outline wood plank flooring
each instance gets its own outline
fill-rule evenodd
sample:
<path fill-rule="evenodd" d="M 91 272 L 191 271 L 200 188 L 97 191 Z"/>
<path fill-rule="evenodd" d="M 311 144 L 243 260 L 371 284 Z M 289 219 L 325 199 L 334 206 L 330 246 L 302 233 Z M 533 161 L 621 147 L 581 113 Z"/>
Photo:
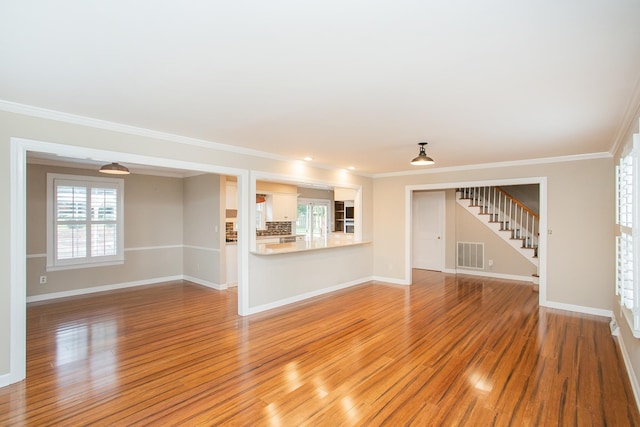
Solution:
<path fill-rule="evenodd" d="M 232 291 L 214 291 L 185 281 L 28 305 L 27 380 L 0 390 L 0 425 L 103 425 L 126 426 L 140 425 L 349 426 L 353 425 L 482 426 L 639 426 L 640 418 L 619 352 L 605 318 L 537 307 L 537 294 L 523 283 L 415 270 L 413 287 L 368 283 L 294 305 L 243 318 L 236 315 L 237 295 Z"/>

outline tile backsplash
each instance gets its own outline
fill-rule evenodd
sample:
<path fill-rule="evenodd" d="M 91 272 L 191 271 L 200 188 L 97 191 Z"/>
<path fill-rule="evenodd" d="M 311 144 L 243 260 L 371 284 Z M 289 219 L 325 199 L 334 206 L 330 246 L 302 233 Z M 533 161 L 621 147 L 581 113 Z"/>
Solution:
<path fill-rule="evenodd" d="M 293 235 L 293 222 L 266 222 L 266 230 L 257 230 L 256 232 L 257 236 L 272 236 Z M 234 222 L 225 222 L 226 233 L 226 237 L 227 241 L 237 239 L 237 231 L 234 230 Z"/>
<path fill-rule="evenodd" d="M 292 222 L 266 222 L 266 230 L 257 230 L 256 232 L 257 236 L 270 236 L 289 235 L 293 234 L 292 231 Z"/>

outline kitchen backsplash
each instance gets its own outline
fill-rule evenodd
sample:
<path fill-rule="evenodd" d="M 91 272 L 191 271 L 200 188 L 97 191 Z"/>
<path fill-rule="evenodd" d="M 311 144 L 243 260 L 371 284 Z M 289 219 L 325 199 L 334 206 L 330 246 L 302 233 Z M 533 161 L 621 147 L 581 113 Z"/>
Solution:
<path fill-rule="evenodd" d="M 266 222 L 266 230 L 257 230 L 257 236 L 273 236 L 292 235 L 292 222 Z M 225 222 L 226 230 L 226 237 L 227 241 L 233 240 L 237 239 L 237 231 L 234 230 L 234 222 Z"/>
<path fill-rule="evenodd" d="M 289 235 L 293 234 L 292 231 L 292 222 L 266 222 L 266 230 L 257 230 L 256 232 L 257 236 L 270 236 Z"/>

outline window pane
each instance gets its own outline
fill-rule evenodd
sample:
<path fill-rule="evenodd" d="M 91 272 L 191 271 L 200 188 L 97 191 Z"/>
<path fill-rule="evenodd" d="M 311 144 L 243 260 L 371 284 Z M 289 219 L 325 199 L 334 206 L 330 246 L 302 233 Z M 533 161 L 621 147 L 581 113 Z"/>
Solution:
<path fill-rule="evenodd" d="M 117 205 L 118 199 L 117 194 L 117 190 L 112 188 L 91 188 L 91 217 L 92 221 L 99 221 L 104 220 L 113 221 L 117 220 Z"/>
<path fill-rule="evenodd" d="M 57 186 L 56 197 L 56 213 L 57 221 L 82 221 L 86 220 L 87 200 L 87 191 L 86 187 L 68 186 Z"/>
<path fill-rule="evenodd" d="M 298 204 L 297 210 L 296 229 L 296 234 L 302 235 L 306 235 L 310 234 L 310 225 L 308 221 L 309 213 L 309 206 L 311 205 L 304 203 L 306 204 Z"/>
<path fill-rule="evenodd" d="M 117 228 L 116 224 L 91 224 L 91 256 L 109 256 L 117 254 Z"/>
<path fill-rule="evenodd" d="M 313 205 L 313 209 L 312 213 L 313 217 L 313 237 L 315 238 L 319 237 L 323 238 L 327 236 L 327 228 L 328 206 L 322 205 Z"/>
<path fill-rule="evenodd" d="M 86 257 L 86 243 L 87 239 L 86 232 L 86 226 L 83 224 L 57 224 L 57 249 L 57 259 L 65 259 L 82 258 Z"/>

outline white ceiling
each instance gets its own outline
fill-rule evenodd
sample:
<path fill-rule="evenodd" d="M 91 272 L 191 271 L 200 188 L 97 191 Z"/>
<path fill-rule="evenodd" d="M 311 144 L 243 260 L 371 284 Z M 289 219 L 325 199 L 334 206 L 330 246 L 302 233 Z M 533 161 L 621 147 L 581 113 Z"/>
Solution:
<path fill-rule="evenodd" d="M 312 156 L 316 163 L 338 167 L 354 166 L 361 172 L 378 173 L 414 170 L 407 162 L 417 154 L 417 142 L 428 141 L 427 152 L 442 167 L 604 152 L 610 151 L 638 108 L 640 68 L 640 0 L 505 0 L 411 1 L 326 0 L 319 2 L 284 0 L 194 1 L 0 0 L 0 99 L 28 105 L 297 158 Z"/>

